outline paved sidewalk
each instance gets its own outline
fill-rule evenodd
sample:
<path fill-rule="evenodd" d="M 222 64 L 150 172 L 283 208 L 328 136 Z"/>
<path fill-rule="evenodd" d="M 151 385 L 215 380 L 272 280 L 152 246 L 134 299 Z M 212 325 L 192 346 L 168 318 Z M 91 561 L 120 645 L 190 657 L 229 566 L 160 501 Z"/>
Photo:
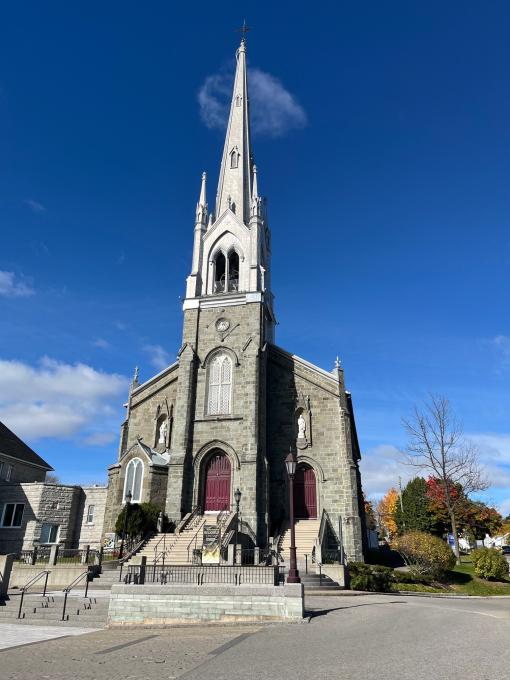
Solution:
<path fill-rule="evenodd" d="M 0 623 L 0 650 L 3 650 L 19 646 L 63 637 L 80 635 L 86 633 L 94 632 L 99 629 L 93 628 L 63 627 L 49 626 L 37 626 L 33 625 L 29 626 L 15 623 Z M 1 656 L 0 658 L 0 668 L 1 666 Z"/>

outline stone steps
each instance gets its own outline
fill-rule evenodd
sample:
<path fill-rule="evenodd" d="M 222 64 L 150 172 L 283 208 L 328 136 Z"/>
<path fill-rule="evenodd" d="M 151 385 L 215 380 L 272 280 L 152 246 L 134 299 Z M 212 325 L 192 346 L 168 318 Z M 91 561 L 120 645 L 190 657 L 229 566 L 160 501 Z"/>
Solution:
<path fill-rule="evenodd" d="M 0 602 L 0 623 L 16 623 L 28 625 L 45 625 L 80 626 L 92 628 L 101 628 L 106 625 L 109 603 L 109 598 L 101 597 L 101 598 L 77 596 L 68 596 L 65 621 L 61 620 L 64 601 L 64 596 L 60 594 L 45 596 L 37 594 L 25 596 L 21 616 L 18 620 L 19 603 L 21 595 L 16 593 L 9 596 L 9 598 Z"/>

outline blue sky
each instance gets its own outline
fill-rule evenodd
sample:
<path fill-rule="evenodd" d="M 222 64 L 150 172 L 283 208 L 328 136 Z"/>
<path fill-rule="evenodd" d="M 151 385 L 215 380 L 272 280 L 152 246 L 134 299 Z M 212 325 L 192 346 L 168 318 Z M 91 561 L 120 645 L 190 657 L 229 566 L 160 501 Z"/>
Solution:
<path fill-rule="evenodd" d="M 0 417 L 51 462 L 64 482 L 101 482 L 107 465 L 115 461 L 122 406 L 134 366 L 139 364 L 143 380 L 174 359 L 180 343 L 184 283 L 190 269 L 194 213 L 202 170 L 209 172 L 209 199 L 212 203 L 222 147 L 222 97 L 231 77 L 239 35 L 233 30 L 246 17 L 251 29 L 248 44 L 253 114 L 257 122 L 253 141 L 261 191 L 268 196 L 273 240 L 273 288 L 276 298 L 278 344 L 329 370 L 339 354 L 354 401 L 363 454 L 364 485 L 375 497 L 408 471 L 399 465 L 396 450 L 405 443 L 400 419 L 431 392 L 446 394 L 480 449 L 494 485 L 483 497 L 510 513 L 510 317 L 509 313 L 510 223 L 510 56 L 508 3 L 322 3 L 311 12 L 285 3 L 165 3 L 29 3 L 4 5 L 0 13 Z"/>

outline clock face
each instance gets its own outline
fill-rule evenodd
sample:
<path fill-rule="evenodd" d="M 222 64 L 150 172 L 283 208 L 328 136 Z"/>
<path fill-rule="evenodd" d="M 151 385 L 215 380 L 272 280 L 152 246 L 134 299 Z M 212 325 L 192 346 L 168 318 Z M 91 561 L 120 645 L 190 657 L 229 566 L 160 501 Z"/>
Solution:
<path fill-rule="evenodd" d="M 216 327 L 217 331 L 221 332 L 225 332 L 230 327 L 230 323 L 227 319 L 223 318 L 219 318 L 216 323 Z"/>

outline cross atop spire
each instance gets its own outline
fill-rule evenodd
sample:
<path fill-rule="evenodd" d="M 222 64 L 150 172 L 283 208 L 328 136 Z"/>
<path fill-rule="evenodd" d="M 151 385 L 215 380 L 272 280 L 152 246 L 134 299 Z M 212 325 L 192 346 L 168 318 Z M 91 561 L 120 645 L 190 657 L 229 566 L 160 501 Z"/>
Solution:
<path fill-rule="evenodd" d="M 242 29 L 243 37 L 236 54 L 237 63 L 230 112 L 226 134 L 225 143 L 219 177 L 216 207 L 216 218 L 220 217 L 229 208 L 236 214 L 239 219 L 247 225 L 249 221 L 252 179 L 252 153 L 250 135 L 248 89 L 247 80 L 246 49 L 245 35 L 248 28 L 245 23 Z"/>
<path fill-rule="evenodd" d="M 245 43 L 246 41 L 246 35 L 247 33 L 250 29 L 248 25 L 247 26 L 246 21 L 247 20 L 243 19 L 243 26 L 238 29 L 237 30 L 242 33 L 241 43 Z"/>

